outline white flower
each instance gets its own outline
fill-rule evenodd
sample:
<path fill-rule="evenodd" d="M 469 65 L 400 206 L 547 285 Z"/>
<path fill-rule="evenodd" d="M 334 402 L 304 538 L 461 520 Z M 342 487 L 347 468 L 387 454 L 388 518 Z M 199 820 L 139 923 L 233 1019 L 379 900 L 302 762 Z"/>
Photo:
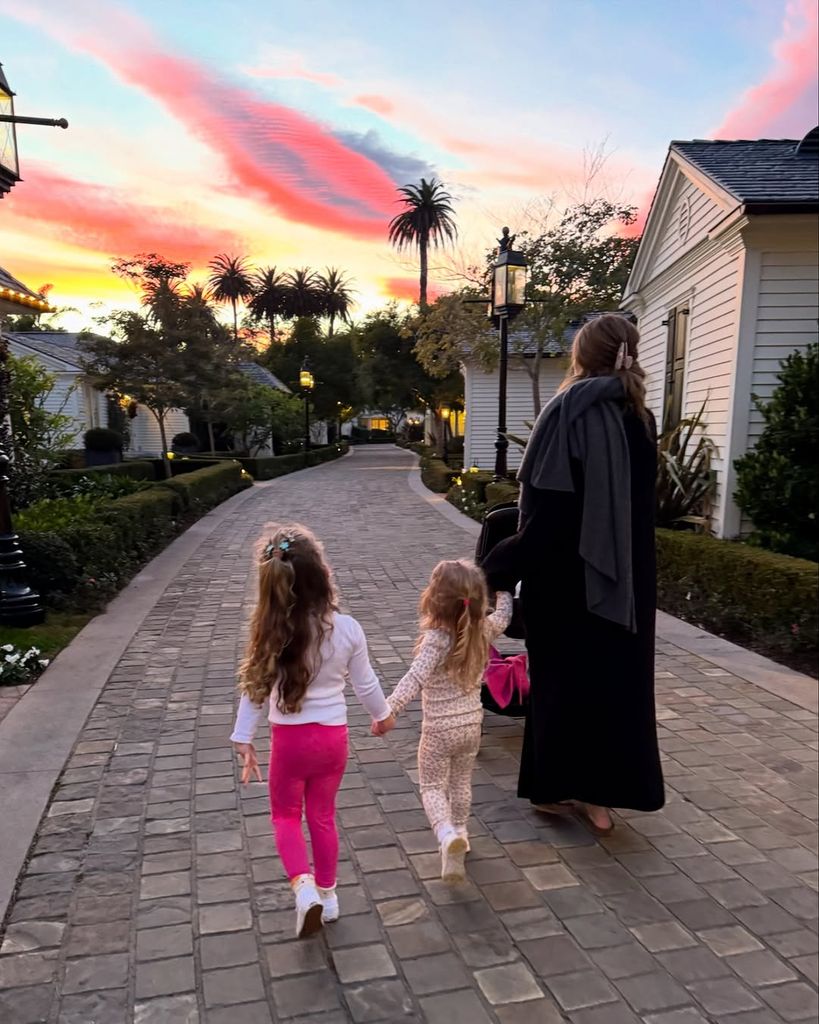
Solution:
<path fill-rule="evenodd" d="M 43 668 L 46 668 L 49 664 L 50 663 L 49 659 L 41 659 L 39 663 Z"/>
<path fill-rule="evenodd" d="M 0 649 L 4 651 L 9 652 L 13 651 L 13 645 L 9 644 L 5 644 L 7 645 L 3 645 Z"/>
<path fill-rule="evenodd" d="M 19 653 L 15 654 L 8 654 L 4 657 L 6 662 L 13 665 L 17 663 L 20 659 L 20 654 Z"/>

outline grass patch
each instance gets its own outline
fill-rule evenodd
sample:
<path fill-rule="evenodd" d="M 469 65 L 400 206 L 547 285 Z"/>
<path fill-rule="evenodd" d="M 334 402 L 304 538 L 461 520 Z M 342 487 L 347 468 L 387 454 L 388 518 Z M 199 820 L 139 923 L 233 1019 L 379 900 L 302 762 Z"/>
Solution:
<path fill-rule="evenodd" d="M 27 649 L 33 646 L 39 648 L 43 657 L 51 660 L 67 645 L 97 612 L 79 612 L 48 611 L 46 621 L 41 625 L 25 628 L 0 627 L 0 646 L 13 643 L 16 647 Z"/>

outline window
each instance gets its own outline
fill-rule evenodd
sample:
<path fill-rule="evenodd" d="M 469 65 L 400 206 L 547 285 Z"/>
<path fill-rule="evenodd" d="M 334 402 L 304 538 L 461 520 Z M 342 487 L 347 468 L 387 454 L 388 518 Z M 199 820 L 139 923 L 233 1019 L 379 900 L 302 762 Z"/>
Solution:
<path fill-rule="evenodd" d="M 686 357 L 689 310 L 687 306 L 679 306 L 669 311 L 668 319 L 663 322 L 667 325 L 668 335 L 666 363 L 664 409 L 664 429 L 672 429 L 678 425 L 682 417 L 684 390 L 684 376 Z"/>
<path fill-rule="evenodd" d="M 380 430 L 387 431 L 391 428 L 388 419 L 374 417 L 369 419 L 369 430 Z"/>

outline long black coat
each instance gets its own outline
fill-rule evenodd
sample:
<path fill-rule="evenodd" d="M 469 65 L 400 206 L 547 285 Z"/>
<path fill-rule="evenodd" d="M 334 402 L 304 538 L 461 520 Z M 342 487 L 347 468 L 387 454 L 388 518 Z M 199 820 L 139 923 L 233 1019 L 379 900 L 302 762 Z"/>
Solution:
<path fill-rule="evenodd" d="M 536 491 L 536 508 L 521 533 L 495 548 L 483 564 L 491 587 L 507 590 L 517 580 L 522 582 L 521 595 L 531 679 L 530 705 L 526 719 L 518 795 L 539 804 L 573 799 L 602 806 L 654 811 L 664 805 L 664 788 L 657 741 L 654 696 L 654 664 L 656 577 L 654 522 L 656 447 L 642 420 L 628 413 L 625 420 L 631 465 L 632 551 L 637 627 L 636 634 L 587 611 L 584 564 L 578 553 L 584 484 L 581 463 L 572 463 L 575 493 Z"/>

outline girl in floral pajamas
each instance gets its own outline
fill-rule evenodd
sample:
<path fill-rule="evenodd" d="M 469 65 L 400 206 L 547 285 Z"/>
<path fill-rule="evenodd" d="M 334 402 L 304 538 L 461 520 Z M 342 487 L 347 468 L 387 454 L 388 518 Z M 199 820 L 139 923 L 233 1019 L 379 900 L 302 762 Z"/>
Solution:
<path fill-rule="evenodd" d="M 482 571 L 468 561 L 443 561 L 436 566 L 420 602 L 421 632 L 413 664 L 388 699 L 389 708 L 396 716 L 421 692 L 423 719 L 418 755 L 420 787 L 424 809 L 441 847 L 443 880 L 456 881 L 464 879 L 464 858 L 468 848 L 467 823 L 471 806 L 471 777 L 480 742 L 483 711 L 480 697 L 481 685 L 488 660 L 490 644 L 508 627 L 512 613 L 512 595 L 499 592 L 494 613 L 488 614 L 488 591 Z M 373 723 L 373 733 L 381 736 L 386 730 L 378 723 Z"/>

